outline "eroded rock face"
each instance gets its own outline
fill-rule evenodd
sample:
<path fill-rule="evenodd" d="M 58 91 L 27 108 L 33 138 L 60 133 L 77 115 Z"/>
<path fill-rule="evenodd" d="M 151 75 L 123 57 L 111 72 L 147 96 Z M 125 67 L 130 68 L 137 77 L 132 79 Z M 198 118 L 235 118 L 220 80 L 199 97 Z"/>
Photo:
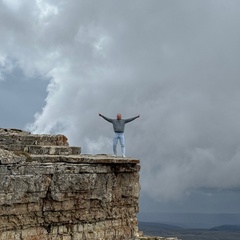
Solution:
<path fill-rule="evenodd" d="M 79 147 L 69 147 L 66 136 L 60 135 L 35 135 L 15 129 L 0 129 L 0 239 L 39 240 L 50 239 L 63 240 L 92 239 L 101 240 L 136 239 L 138 232 L 136 213 L 138 212 L 138 201 L 140 188 L 139 183 L 139 161 L 131 158 L 116 158 L 106 155 L 82 155 Z"/>

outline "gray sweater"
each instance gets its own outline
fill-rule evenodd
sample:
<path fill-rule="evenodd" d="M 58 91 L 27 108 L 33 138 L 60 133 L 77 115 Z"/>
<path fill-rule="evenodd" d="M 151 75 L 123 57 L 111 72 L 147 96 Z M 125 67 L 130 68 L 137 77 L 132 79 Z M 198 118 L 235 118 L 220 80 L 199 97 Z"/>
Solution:
<path fill-rule="evenodd" d="M 124 132 L 125 124 L 134 120 L 139 117 L 137 116 L 132 118 L 126 119 L 119 119 L 121 120 L 115 119 L 111 119 L 106 117 L 102 115 L 100 116 L 105 119 L 107 121 L 113 124 L 113 126 L 114 132 L 118 133 L 122 133 Z"/>

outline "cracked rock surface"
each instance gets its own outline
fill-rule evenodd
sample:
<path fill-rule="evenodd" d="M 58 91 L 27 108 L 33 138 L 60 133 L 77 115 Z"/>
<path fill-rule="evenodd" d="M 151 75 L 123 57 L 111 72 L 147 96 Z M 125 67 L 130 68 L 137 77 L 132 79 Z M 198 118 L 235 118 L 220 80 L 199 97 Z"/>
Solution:
<path fill-rule="evenodd" d="M 85 240 L 92 239 L 101 240 L 136 239 L 138 232 L 137 222 L 138 202 L 140 189 L 139 182 L 139 160 L 131 158 L 114 158 L 108 155 L 81 155 L 81 148 L 69 146 L 67 138 L 63 135 L 36 135 L 16 129 L 0 129 L 0 239 L 16 240 L 74 240 L 81 239 Z"/>

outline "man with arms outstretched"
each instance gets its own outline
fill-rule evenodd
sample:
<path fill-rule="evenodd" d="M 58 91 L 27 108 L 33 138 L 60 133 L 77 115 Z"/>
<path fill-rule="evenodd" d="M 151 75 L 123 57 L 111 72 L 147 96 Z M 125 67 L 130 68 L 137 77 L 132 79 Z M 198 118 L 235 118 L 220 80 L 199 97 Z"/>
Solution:
<path fill-rule="evenodd" d="M 117 156 L 117 147 L 118 139 L 119 139 L 121 146 L 122 153 L 122 157 L 126 157 L 125 154 L 125 145 L 124 132 L 125 124 L 134 120 L 140 117 L 140 115 L 137 116 L 132 118 L 126 119 L 122 119 L 122 117 L 120 113 L 117 114 L 116 119 L 111 119 L 106 117 L 99 113 L 99 116 L 106 120 L 107 121 L 113 124 L 114 133 L 113 144 L 113 150 L 114 156 Z"/>

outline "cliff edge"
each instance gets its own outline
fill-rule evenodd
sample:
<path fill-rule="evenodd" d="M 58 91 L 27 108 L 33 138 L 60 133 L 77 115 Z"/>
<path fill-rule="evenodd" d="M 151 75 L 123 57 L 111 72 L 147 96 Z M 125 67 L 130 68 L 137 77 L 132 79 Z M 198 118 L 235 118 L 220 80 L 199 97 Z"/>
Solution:
<path fill-rule="evenodd" d="M 138 211 L 138 201 L 140 189 L 139 180 L 139 160 L 131 158 L 117 158 L 107 155 L 82 155 L 80 147 L 69 146 L 67 137 L 63 135 L 38 135 L 16 129 L 0 129 L 0 239 L 13 240 L 76 240 L 81 239 L 86 240 L 91 239 L 102 240 L 135 239 L 138 235 L 138 227 L 136 215 Z"/>

